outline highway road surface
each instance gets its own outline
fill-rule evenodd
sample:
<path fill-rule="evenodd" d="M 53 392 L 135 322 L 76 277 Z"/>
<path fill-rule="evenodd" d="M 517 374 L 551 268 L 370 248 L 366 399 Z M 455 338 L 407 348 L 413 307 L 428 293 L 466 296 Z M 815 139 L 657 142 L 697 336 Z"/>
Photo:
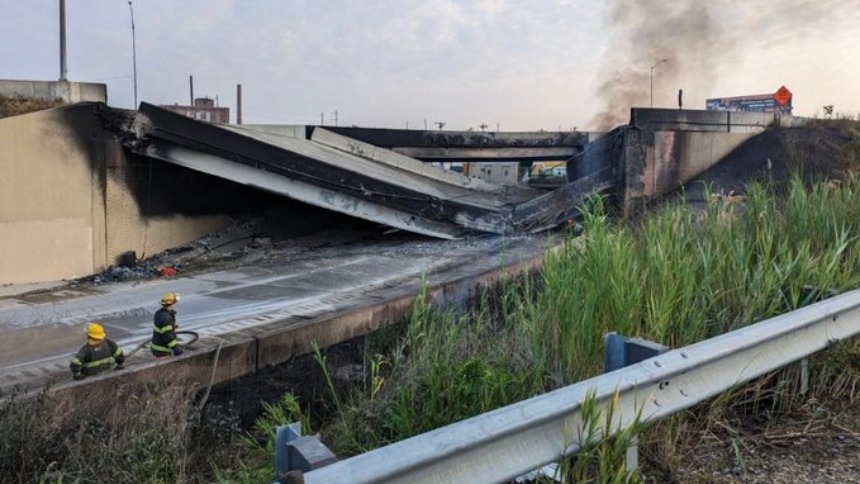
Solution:
<path fill-rule="evenodd" d="M 444 282 L 472 271 L 480 272 L 541 254 L 547 246 L 547 237 L 518 236 L 514 237 L 485 237 L 461 241 L 440 241 L 421 239 L 393 244 L 383 241 L 358 243 L 303 253 L 252 266 L 172 278 L 98 285 L 88 284 L 69 284 L 52 289 L 0 297 L 0 392 L 7 395 L 15 387 L 30 389 L 70 380 L 69 361 L 85 340 L 83 333 L 86 322 L 99 321 L 106 327 L 107 333 L 129 353 L 150 339 L 153 313 L 159 308 L 159 301 L 164 292 L 179 292 L 181 300 L 177 307 L 179 329 L 199 332 L 202 345 L 221 335 L 276 321 L 305 320 L 385 298 L 393 289 L 412 287 L 416 292 L 423 278 L 430 285 Z M 128 367 L 154 360 L 145 347 L 130 359 Z"/>

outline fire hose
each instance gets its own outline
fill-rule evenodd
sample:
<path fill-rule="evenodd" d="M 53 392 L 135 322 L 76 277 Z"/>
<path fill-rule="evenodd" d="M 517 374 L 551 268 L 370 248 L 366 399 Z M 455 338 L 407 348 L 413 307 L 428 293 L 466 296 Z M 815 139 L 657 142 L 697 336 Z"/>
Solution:
<path fill-rule="evenodd" d="M 199 334 L 192 331 L 176 331 L 175 334 L 179 342 L 179 346 L 183 349 L 188 348 L 199 339 Z M 129 358 L 148 345 L 150 341 L 147 339 L 141 343 L 125 356 Z"/>

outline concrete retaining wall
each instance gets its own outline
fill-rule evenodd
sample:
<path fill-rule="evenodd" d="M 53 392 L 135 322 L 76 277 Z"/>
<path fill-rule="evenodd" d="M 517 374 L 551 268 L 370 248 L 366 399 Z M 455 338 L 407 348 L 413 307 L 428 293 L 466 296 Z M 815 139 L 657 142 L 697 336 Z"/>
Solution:
<path fill-rule="evenodd" d="M 133 185 L 116 173 L 126 165 L 124 151 L 117 140 L 98 138 L 94 113 L 99 104 L 83 103 L 69 106 L 0 119 L 0 285 L 50 281 L 80 277 L 100 271 L 114 264 L 118 255 L 130 250 L 149 255 L 187 242 L 226 225 L 231 219 L 220 212 L 189 213 L 167 210 L 146 214 L 139 193 L 133 193 Z M 194 197 L 192 185 L 189 197 Z M 154 197 L 163 197 L 160 191 Z"/>
<path fill-rule="evenodd" d="M 232 220 L 226 214 L 218 213 L 192 216 L 162 211 L 146 214 L 147 205 L 163 205 L 164 166 L 161 162 L 155 161 L 151 176 L 146 166 L 137 167 L 136 172 L 130 165 L 125 151 L 117 139 L 100 140 L 97 145 L 105 154 L 106 163 L 105 194 L 106 209 L 105 213 L 107 266 L 113 264 L 117 256 L 132 249 L 140 257 L 152 255 L 169 248 L 178 246 L 226 226 Z M 141 187 L 138 194 L 134 193 L 131 183 L 135 183 Z M 138 172 L 142 172 L 144 178 L 136 180 Z M 196 191 L 191 187 L 185 187 L 186 191 Z M 182 191 L 183 187 L 171 187 Z"/>
<path fill-rule="evenodd" d="M 89 105 L 42 111 L 0 120 L 0 235 L 0 284 L 54 280 L 86 275 L 104 264 L 105 257 L 103 240 L 105 236 L 103 194 L 99 188 L 99 166 L 93 166 L 92 149 L 88 139 L 92 118 Z"/>
<path fill-rule="evenodd" d="M 790 116 L 780 116 L 774 113 L 717 111 L 635 108 L 631 112 L 631 118 L 630 125 L 638 128 L 656 131 L 669 130 L 682 130 L 686 132 L 692 132 L 699 131 L 721 133 L 734 132 L 741 132 L 758 133 L 782 117 L 791 118 Z"/>
<path fill-rule="evenodd" d="M 655 109 L 633 109 L 631 119 L 631 125 L 623 134 L 624 138 L 620 161 L 625 173 L 623 208 L 625 216 L 633 216 L 648 200 L 668 194 L 701 174 L 727 156 L 741 145 L 773 124 L 784 125 L 794 125 L 790 117 L 776 117 L 770 113 L 748 113 Z"/>

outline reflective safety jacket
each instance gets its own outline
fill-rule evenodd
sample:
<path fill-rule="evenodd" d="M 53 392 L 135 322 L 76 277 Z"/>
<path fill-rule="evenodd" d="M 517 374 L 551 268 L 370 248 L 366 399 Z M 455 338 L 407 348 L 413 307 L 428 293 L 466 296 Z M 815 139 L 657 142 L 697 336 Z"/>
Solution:
<path fill-rule="evenodd" d="M 125 356 L 122 350 L 116 343 L 107 338 L 94 344 L 90 344 L 96 340 L 91 340 L 79 350 L 70 363 L 70 367 L 74 375 L 81 374 L 88 376 L 94 375 L 108 371 L 111 367 L 111 360 L 115 361 L 117 365 L 122 365 L 125 359 Z"/>
<path fill-rule="evenodd" d="M 176 328 L 176 312 L 163 307 L 155 313 L 153 320 L 153 333 L 150 348 L 152 353 L 157 356 L 168 356 L 172 354 L 179 343 L 175 334 Z"/>

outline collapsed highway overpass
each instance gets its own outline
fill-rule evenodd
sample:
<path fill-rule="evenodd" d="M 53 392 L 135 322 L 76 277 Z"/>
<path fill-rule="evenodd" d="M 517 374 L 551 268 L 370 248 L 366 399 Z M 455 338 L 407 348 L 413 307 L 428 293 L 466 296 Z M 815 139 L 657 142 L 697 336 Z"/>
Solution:
<path fill-rule="evenodd" d="M 120 255 L 134 253 L 139 259 L 185 243 L 223 227 L 239 215 L 257 212 L 277 204 L 292 203 L 293 219 L 330 220 L 330 225 L 358 219 L 448 240 L 478 233 L 508 234 L 537 232 L 557 226 L 576 216 L 583 198 L 594 191 L 612 189 L 625 213 L 682 185 L 776 121 L 772 114 L 633 109 L 630 124 L 585 144 L 585 135 L 550 133 L 481 133 L 302 126 L 243 126 L 206 124 L 144 103 L 138 112 L 113 109 L 101 103 L 83 103 L 0 119 L 0 167 L 6 176 L 0 178 L 0 284 L 58 280 L 94 274 L 118 263 Z M 575 153 L 567 162 L 570 183 L 551 192 L 539 192 L 523 186 L 500 186 L 439 168 L 402 152 L 412 150 L 432 159 L 434 150 L 455 148 L 496 159 L 507 149 L 528 149 L 537 158 L 560 148 Z M 798 118 L 777 118 L 784 127 Z"/>
<path fill-rule="evenodd" d="M 175 245 L 219 222 L 217 217 L 265 190 L 292 199 L 326 192 L 350 211 L 353 206 L 376 207 L 367 218 L 385 223 L 377 214 L 384 213 L 404 224 L 418 222 L 419 232 L 450 238 L 490 228 L 489 233 L 531 233 L 550 228 L 574 216 L 586 193 L 615 187 L 624 208 L 632 209 L 694 177 L 775 122 L 765 116 L 659 110 L 635 110 L 632 123 L 605 135 L 571 160 L 573 182 L 543 195 L 520 188 L 504 188 L 436 169 L 421 162 L 329 130 L 313 128 L 210 126 L 144 105 L 139 112 L 122 112 L 97 104 L 84 104 L 0 121 L 0 160 L 12 176 L 0 180 L 0 197 L 9 197 L 0 207 L 0 226 L 5 232 L 0 244 L 16 249 L 0 251 L 0 276 L 24 274 L 30 265 L 52 268 L 52 258 L 84 261 L 73 269 L 87 274 L 112 264 L 114 255 L 140 246 L 134 245 L 156 235 Z M 431 290 L 459 300 L 478 284 L 492 282 L 513 260 L 529 270 L 539 266 L 546 246 L 543 240 L 524 241 L 513 258 L 511 238 L 493 237 L 486 248 L 468 240 L 462 253 L 455 254 L 439 240 L 431 254 L 418 242 L 415 252 L 390 256 L 376 246 L 342 254 L 341 270 L 327 257 L 305 271 L 305 257 L 272 268 L 250 267 L 243 271 L 131 285 L 110 290 L 71 288 L 18 298 L 0 297 L 0 325 L 9 331 L 4 363 L 10 383 L 29 384 L 65 375 L 66 350 L 79 336 L 79 326 L 89 318 L 103 318 L 124 344 L 145 338 L 151 316 L 140 300 L 154 300 L 167 284 L 199 293 L 186 301 L 196 314 L 188 327 L 226 342 L 222 345 L 207 341 L 185 369 L 194 380 L 210 373 L 212 356 L 223 363 L 216 380 L 229 379 L 310 350 L 312 340 L 332 344 L 372 331 L 383 323 L 407 312 L 426 272 L 435 272 L 437 285 Z M 39 170 L 19 169 L 24 160 Z M 360 311 L 341 313 L 354 303 Z M 779 119 L 780 126 L 796 122 L 791 119 Z M 23 173 L 16 186 L 7 182 Z M 172 234 L 185 223 L 188 231 Z M 74 245 L 63 238 L 74 235 Z M 329 203 L 320 196 L 316 205 Z M 43 343 L 49 334 L 52 346 Z"/>
<path fill-rule="evenodd" d="M 471 232 L 487 232 L 501 234 L 547 229 L 564 221 L 571 214 L 571 208 L 596 189 L 604 189 L 616 183 L 614 170 L 603 170 L 600 175 L 565 188 L 566 196 L 546 195 L 519 186 L 503 187 L 477 182 L 470 178 L 434 167 L 394 152 L 336 134 L 319 127 L 283 129 L 215 125 L 194 120 L 144 102 L 134 120 L 134 137 L 127 143 L 133 152 L 298 200 L 313 205 L 409 231 L 441 238 L 456 238 Z"/>

